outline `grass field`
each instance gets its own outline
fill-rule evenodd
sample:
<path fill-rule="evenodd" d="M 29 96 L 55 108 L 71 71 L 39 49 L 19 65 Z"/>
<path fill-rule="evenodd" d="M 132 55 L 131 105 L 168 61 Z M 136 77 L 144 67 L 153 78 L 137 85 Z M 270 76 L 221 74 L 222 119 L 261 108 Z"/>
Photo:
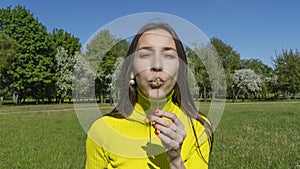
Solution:
<path fill-rule="evenodd" d="M 300 102 L 255 102 L 245 104 L 241 103 L 231 104 L 226 104 L 224 113 L 215 133 L 215 141 L 210 161 L 210 168 L 223 169 L 261 168 L 300 169 Z M 85 156 L 85 143 L 86 135 L 78 121 L 72 104 L 65 104 L 61 105 L 21 106 L 0 106 L 0 169 L 21 168 L 48 168 L 84 168 Z M 204 112 L 208 110 L 209 103 L 201 103 Z"/>

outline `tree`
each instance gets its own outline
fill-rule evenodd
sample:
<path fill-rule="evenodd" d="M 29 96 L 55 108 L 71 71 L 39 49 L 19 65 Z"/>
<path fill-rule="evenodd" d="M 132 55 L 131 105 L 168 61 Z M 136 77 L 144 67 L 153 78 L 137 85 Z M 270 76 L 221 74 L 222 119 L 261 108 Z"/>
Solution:
<path fill-rule="evenodd" d="M 74 55 L 69 55 L 67 50 L 66 50 L 62 47 L 61 47 L 57 49 L 57 54 L 55 55 L 56 63 L 56 72 L 55 77 L 56 81 L 55 84 L 56 88 L 56 92 L 58 96 L 59 100 L 59 104 L 61 104 L 64 98 L 69 97 L 67 98 L 71 98 L 72 96 L 72 84 L 73 70 L 76 60 L 76 58 L 72 56 Z"/>
<path fill-rule="evenodd" d="M 261 91 L 264 97 L 266 98 L 267 93 L 269 93 L 271 89 L 270 86 L 270 78 L 272 79 L 274 75 L 273 73 L 273 69 L 267 65 L 262 62 L 261 60 L 257 59 L 243 59 L 245 60 L 241 60 L 241 68 L 244 69 L 250 69 L 254 71 L 254 72 L 260 76 L 263 82 L 262 89 L 262 91 Z"/>
<path fill-rule="evenodd" d="M 212 44 L 210 43 L 206 43 L 208 44 L 194 44 L 193 49 L 186 47 L 186 53 L 188 60 L 188 64 L 191 66 L 189 66 L 194 74 L 197 85 L 200 86 L 199 94 L 201 98 L 203 96 L 205 102 L 208 96 L 214 98 L 216 97 L 217 92 L 219 97 L 226 97 L 225 91 L 226 84 L 225 75 L 223 71 L 223 67 L 221 61 L 218 56 Z"/>
<path fill-rule="evenodd" d="M 64 53 L 60 56 L 62 57 L 66 57 L 65 59 L 61 58 L 68 66 L 69 71 L 73 72 L 73 68 L 70 64 L 74 66 L 75 53 L 79 51 L 80 51 L 81 45 L 79 41 L 79 38 L 77 38 L 62 29 L 58 29 L 56 28 L 49 34 L 50 40 L 50 44 L 51 56 L 56 56 L 58 51 L 62 51 L 61 49 L 63 48 Z M 55 58 L 53 60 L 54 64 L 52 68 L 52 73 L 56 75 L 52 81 L 52 85 L 49 85 L 47 89 L 47 93 L 46 94 L 49 99 L 53 99 L 52 98 L 54 94 L 56 97 L 56 101 L 60 103 L 62 100 L 63 102 L 63 97 L 71 97 L 71 93 L 70 91 L 65 95 L 66 94 L 61 95 L 61 90 L 57 85 L 57 84 L 62 82 L 58 82 L 57 74 L 58 74 L 63 70 L 59 70 L 62 69 L 57 67 L 60 63 L 59 64 Z M 71 63 L 67 63 L 69 58 Z"/>
<path fill-rule="evenodd" d="M 62 47 L 66 50 L 68 55 L 70 55 L 74 56 L 75 52 L 77 52 L 80 50 L 81 46 L 80 41 L 79 43 L 79 38 L 77 38 L 73 35 L 67 32 L 62 29 L 60 29 L 54 28 L 51 34 L 49 34 L 55 53 L 56 55 L 57 49 Z"/>
<path fill-rule="evenodd" d="M 270 93 L 274 93 L 275 97 L 274 95 L 274 99 L 277 98 L 278 84 L 278 79 L 277 75 L 274 75 L 270 77 L 265 77 L 264 82 L 266 86 L 268 94 L 268 97 Z"/>
<path fill-rule="evenodd" d="M 9 37 L 13 39 L 17 42 L 16 53 L 14 56 L 13 61 L 11 67 L 8 71 L 8 75 L 9 75 L 11 79 L 10 86 L 13 91 L 14 97 L 14 103 L 18 103 L 22 97 L 25 100 L 26 97 L 31 96 L 36 99 L 38 104 L 39 98 L 43 98 L 46 89 L 45 86 L 51 84 L 53 73 L 51 72 L 51 68 L 53 65 L 53 59 L 50 54 L 49 49 L 49 37 L 45 26 L 42 25 L 25 7 L 20 6 L 16 6 L 13 10 L 9 7 L 0 10 L 1 15 L 0 24 L 0 29 L 6 33 Z"/>
<path fill-rule="evenodd" d="M 86 49 L 86 55 L 85 57 L 92 67 L 97 73 L 96 88 L 97 94 L 98 92 L 100 102 L 103 103 L 104 101 L 104 97 L 108 83 L 106 82 L 106 78 L 105 78 L 107 74 L 103 73 L 105 72 L 105 68 L 100 65 L 104 65 L 102 60 L 107 61 L 114 61 L 111 59 L 104 59 L 105 54 L 109 51 L 114 44 L 115 42 L 115 38 L 114 36 L 110 34 L 109 30 L 103 30 L 93 37 L 91 41 L 87 44 Z M 102 64 L 99 63 L 102 62 Z"/>
<path fill-rule="evenodd" d="M 222 40 L 217 38 L 213 38 L 212 37 L 211 42 L 216 50 L 222 62 L 224 69 L 227 81 L 227 83 L 226 81 L 228 93 L 232 93 L 232 97 L 234 97 L 233 84 L 233 78 L 232 76 L 235 71 L 235 70 L 239 70 L 241 68 L 240 61 L 240 57 L 239 53 L 236 52 L 231 45 L 227 44 Z M 231 92 L 228 91 L 232 90 L 231 91 Z"/>
<path fill-rule="evenodd" d="M 296 49 L 295 53 L 292 49 L 289 50 L 282 50 L 282 53 L 277 55 L 276 56 L 273 60 L 275 69 L 275 72 L 278 78 L 278 89 L 283 93 L 284 93 L 287 99 L 291 99 L 289 98 L 293 96 L 300 92 L 300 54 L 298 50 Z"/>
<path fill-rule="evenodd" d="M 16 42 L 12 39 L 7 37 L 7 36 L 4 32 L 0 31 L 0 76 L 4 69 L 5 69 L 10 66 L 12 59 L 14 57 L 16 50 Z"/>
<path fill-rule="evenodd" d="M 219 56 L 222 61 L 223 66 L 225 70 L 226 74 L 229 73 L 234 73 L 235 70 L 239 70 L 241 68 L 240 61 L 240 56 L 233 48 L 233 47 L 225 43 L 224 41 L 217 38 L 212 38 L 211 41 Z"/>
<path fill-rule="evenodd" d="M 102 30 L 92 38 L 92 40 L 87 44 L 85 56 L 86 60 L 90 62 L 91 66 L 97 73 L 96 88 L 99 98 L 100 102 L 104 103 L 104 97 L 108 92 L 107 90 L 112 81 L 112 75 L 116 65 L 117 59 L 125 56 L 129 46 L 128 42 L 125 40 L 118 39 L 111 34 L 108 30 Z"/>
<path fill-rule="evenodd" d="M 262 81 L 259 75 L 256 74 L 253 70 L 249 69 L 239 69 L 241 70 L 236 70 L 233 75 L 233 87 L 235 90 L 234 95 L 236 100 L 236 102 L 241 91 L 244 95 L 250 93 L 254 93 L 258 92 L 262 90 Z"/>
<path fill-rule="evenodd" d="M 72 92 L 73 98 L 75 98 L 77 102 L 82 98 L 86 98 L 91 99 L 95 98 L 91 96 L 93 96 L 95 92 L 95 85 L 96 73 L 89 63 L 85 58 L 84 54 L 80 52 L 76 52 L 75 55 L 76 61 L 72 75 Z"/>
<path fill-rule="evenodd" d="M 12 59 L 14 57 L 16 48 L 16 43 L 13 39 L 6 37 L 8 36 L 3 33 L 5 32 L 0 31 L 0 106 L 2 103 L 3 97 L 8 91 L 9 90 L 7 86 L 8 86 L 7 69 L 9 69 L 10 65 L 11 65 Z"/>
<path fill-rule="evenodd" d="M 262 76 L 266 77 L 270 76 L 273 72 L 272 68 L 262 62 L 261 60 L 257 59 L 245 59 L 241 60 L 241 69 L 249 69 L 254 70 L 255 73 Z"/>
<path fill-rule="evenodd" d="M 198 93 L 200 98 L 202 98 L 203 97 L 206 102 L 207 96 L 207 91 L 210 87 L 210 85 L 209 76 L 207 72 L 204 64 L 200 57 L 199 58 L 197 54 L 195 51 L 188 47 L 185 48 L 187 49 L 185 49 L 188 60 L 188 64 L 189 64 L 195 77 L 197 84 L 200 88 L 199 93 Z M 198 51 L 201 51 L 199 48 Z M 197 48 L 197 46 L 194 47 Z"/>

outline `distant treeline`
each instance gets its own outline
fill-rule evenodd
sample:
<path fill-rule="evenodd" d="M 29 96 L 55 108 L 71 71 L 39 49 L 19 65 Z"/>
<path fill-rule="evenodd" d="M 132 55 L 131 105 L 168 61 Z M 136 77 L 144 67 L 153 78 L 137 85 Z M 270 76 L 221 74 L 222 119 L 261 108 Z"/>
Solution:
<path fill-rule="evenodd" d="M 34 99 L 36 103 L 51 103 L 53 102 L 62 103 L 64 99 L 77 100 L 90 97 L 91 87 L 94 88 L 94 98 L 103 103 L 108 98 L 112 99 L 112 95 L 117 98 L 116 86 L 118 74 L 123 55 L 126 55 L 129 45 L 128 41 L 124 39 L 120 39 L 111 34 L 108 30 L 104 30 L 95 35 L 87 45 L 84 52 L 81 51 L 80 39 L 64 30 L 55 28 L 49 33 L 44 25 L 28 10 L 22 6 L 17 6 L 13 8 L 9 7 L 0 9 L 0 104 L 5 100 L 12 100 L 14 104 L 20 104 L 25 103 L 27 98 Z M 300 54 L 298 49 L 283 49 L 272 58 L 273 69 L 258 59 L 240 59 L 240 54 L 234 50 L 232 46 L 217 38 L 211 38 L 211 46 L 206 46 L 196 45 L 192 47 L 185 47 L 190 69 L 192 70 L 195 81 L 191 86 L 194 87 L 191 91 L 194 97 L 200 99 L 206 99 L 215 97 L 212 88 L 211 80 L 207 69 L 208 65 L 213 63 L 207 63 L 206 58 L 214 54 L 206 51 L 212 48 L 216 51 L 220 59 L 226 78 L 226 97 L 233 100 L 250 98 L 253 99 L 274 100 L 282 97 L 289 99 L 293 97 L 295 98 L 299 95 L 300 87 Z M 87 77 L 92 77 L 89 79 L 84 79 Z"/>

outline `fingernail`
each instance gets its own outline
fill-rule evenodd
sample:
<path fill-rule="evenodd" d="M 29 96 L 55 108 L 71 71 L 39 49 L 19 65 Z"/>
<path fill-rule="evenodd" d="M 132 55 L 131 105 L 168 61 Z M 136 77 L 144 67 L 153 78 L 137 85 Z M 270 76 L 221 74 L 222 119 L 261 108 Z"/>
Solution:
<path fill-rule="evenodd" d="M 155 128 L 155 125 L 157 124 L 153 123 L 152 126 L 153 127 Z"/>
<path fill-rule="evenodd" d="M 159 135 L 159 132 L 157 131 L 153 132 L 156 134 L 154 135 Z"/>
<path fill-rule="evenodd" d="M 159 112 L 159 110 L 155 109 L 151 111 L 155 114 L 158 114 Z"/>
<path fill-rule="evenodd" d="M 147 119 L 151 119 L 151 116 L 149 115 L 146 116 Z"/>

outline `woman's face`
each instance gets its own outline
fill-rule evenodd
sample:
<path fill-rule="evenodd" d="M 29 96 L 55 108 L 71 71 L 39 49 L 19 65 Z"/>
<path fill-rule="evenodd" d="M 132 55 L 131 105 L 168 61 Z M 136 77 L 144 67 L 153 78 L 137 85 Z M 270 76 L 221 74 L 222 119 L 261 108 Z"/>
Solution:
<path fill-rule="evenodd" d="M 176 82 L 178 74 L 179 66 L 179 59 L 175 43 L 171 35 L 166 31 L 159 29 L 157 30 L 153 30 L 143 33 L 138 42 L 133 62 L 134 70 L 133 74 L 134 74 L 138 88 L 140 89 L 142 93 L 152 99 L 162 99 L 171 92 Z M 159 83 L 156 81 L 159 79 Z"/>

